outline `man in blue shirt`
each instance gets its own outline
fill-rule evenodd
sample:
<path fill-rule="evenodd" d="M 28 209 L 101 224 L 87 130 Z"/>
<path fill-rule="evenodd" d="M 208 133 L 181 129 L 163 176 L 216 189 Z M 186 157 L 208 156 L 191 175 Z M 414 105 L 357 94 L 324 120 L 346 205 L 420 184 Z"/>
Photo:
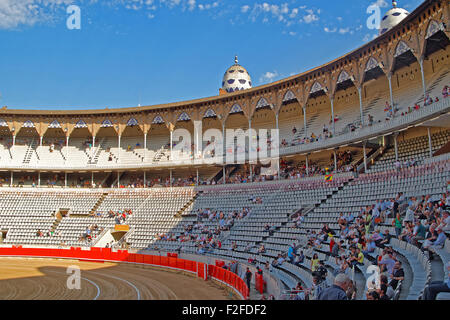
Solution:
<path fill-rule="evenodd" d="M 350 285 L 351 280 L 350 279 L 347 275 L 340 273 L 335 277 L 334 284 L 330 287 L 325 289 L 321 292 L 320 292 L 318 296 L 318 300 L 348 300 L 348 298 L 346 292 Z"/>
<path fill-rule="evenodd" d="M 423 296 L 424 301 L 425 300 L 435 300 L 437 295 L 442 292 L 450 292 L 450 261 L 448 262 L 447 263 L 447 276 L 445 280 L 446 281 L 441 282 L 437 281 L 433 282 L 431 282 L 431 284 L 425 288 Z"/>

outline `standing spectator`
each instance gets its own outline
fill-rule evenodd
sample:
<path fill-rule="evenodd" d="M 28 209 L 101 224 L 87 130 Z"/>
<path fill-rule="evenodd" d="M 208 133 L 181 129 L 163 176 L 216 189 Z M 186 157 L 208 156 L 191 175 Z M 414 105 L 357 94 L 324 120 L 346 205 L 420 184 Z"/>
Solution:
<path fill-rule="evenodd" d="M 252 273 L 248 267 L 247 267 L 245 275 L 245 278 L 248 289 L 250 290 L 251 286 Z"/>
<path fill-rule="evenodd" d="M 402 232 L 402 220 L 399 212 L 397 211 L 394 221 L 393 220 L 392 224 L 395 228 L 395 230 L 397 238 L 399 238 Z M 396 201 L 395 203 L 397 203 Z"/>

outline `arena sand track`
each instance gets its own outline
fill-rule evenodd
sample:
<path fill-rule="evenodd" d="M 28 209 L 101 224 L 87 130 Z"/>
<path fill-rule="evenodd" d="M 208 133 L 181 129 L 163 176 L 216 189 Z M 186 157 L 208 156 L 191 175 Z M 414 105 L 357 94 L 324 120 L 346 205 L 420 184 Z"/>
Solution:
<path fill-rule="evenodd" d="M 25 258 L 0 258 L 0 300 L 151 300 L 222 300 L 237 299 L 236 294 L 230 295 L 230 289 L 226 289 L 215 282 L 203 280 L 179 271 L 170 271 L 152 267 L 114 263 L 98 263 L 73 260 Z M 66 269 L 70 266 L 78 266 L 81 270 L 81 290 L 71 290 L 67 288 L 67 280 L 69 276 Z"/>

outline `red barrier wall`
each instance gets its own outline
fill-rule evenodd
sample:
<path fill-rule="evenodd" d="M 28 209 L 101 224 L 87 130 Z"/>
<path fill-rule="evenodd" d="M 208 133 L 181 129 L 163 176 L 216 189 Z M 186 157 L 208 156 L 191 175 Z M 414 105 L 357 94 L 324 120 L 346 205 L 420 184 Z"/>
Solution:
<path fill-rule="evenodd" d="M 229 285 L 241 294 L 244 299 L 248 299 L 248 289 L 243 279 L 242 279 L 235 274 L 218 266 L 212 265 L 207 265 L 204 263 L 194 261 L 179 259 L 177 254 L 172 254 L 168 257 L 129 253 L 125 250 L 121 250 L 114 252 L 109 248 L 90 248 L 90 250 L 83 250 L 80 248 L 60 249 L 38 248 L 22 248 L 22 246 L 14 246 L 11 248 L 0 248 L 0 256 L 41 257 L 58 258 L 79 259 L 83 260 L 123 262 L 148 264 L 160 266 L 166 266 L 177 269 L 184 270 L 196 273 L 198 277 L 207 280 L 208 276 L 221 281 Z M 263 281 L 261 276 L 261 280 L 256 280 L 257 285 L 264 285 L 259 282 Z"/>

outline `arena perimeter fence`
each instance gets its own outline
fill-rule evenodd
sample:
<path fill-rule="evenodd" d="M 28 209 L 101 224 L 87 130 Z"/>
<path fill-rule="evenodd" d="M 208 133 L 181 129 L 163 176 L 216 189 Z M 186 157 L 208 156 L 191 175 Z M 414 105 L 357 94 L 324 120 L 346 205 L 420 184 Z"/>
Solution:
<path fill-rule="evenodd" d="M 68 249 L 40 248 L 24 248 L 21 246 L 13 246 L 10 248 L 0 247 L 0 256 L 7 257 L 20 257 L 66 259 L 75 259 L 80 261 L 129 263 L 134 264 L 160 267 L 188 272 L 196 275 L 196 276 L 205 280 L 212 279 L 224 284 L 234 290 L 242 300 L 249 300 L 249 289 L 244 280 L 236 274 L 217 265 L 210 265 L 200 262 L 182 259 L 178 258 L 177 253 L 168 253 L 167 256 L 159 256 L 143 254 L 130 253 L 126 250 L 122 250 L 114 251 L 110 248 L 99 248 L 93 247 L 88 250 L 76 247 L 72 247 Z"/>

